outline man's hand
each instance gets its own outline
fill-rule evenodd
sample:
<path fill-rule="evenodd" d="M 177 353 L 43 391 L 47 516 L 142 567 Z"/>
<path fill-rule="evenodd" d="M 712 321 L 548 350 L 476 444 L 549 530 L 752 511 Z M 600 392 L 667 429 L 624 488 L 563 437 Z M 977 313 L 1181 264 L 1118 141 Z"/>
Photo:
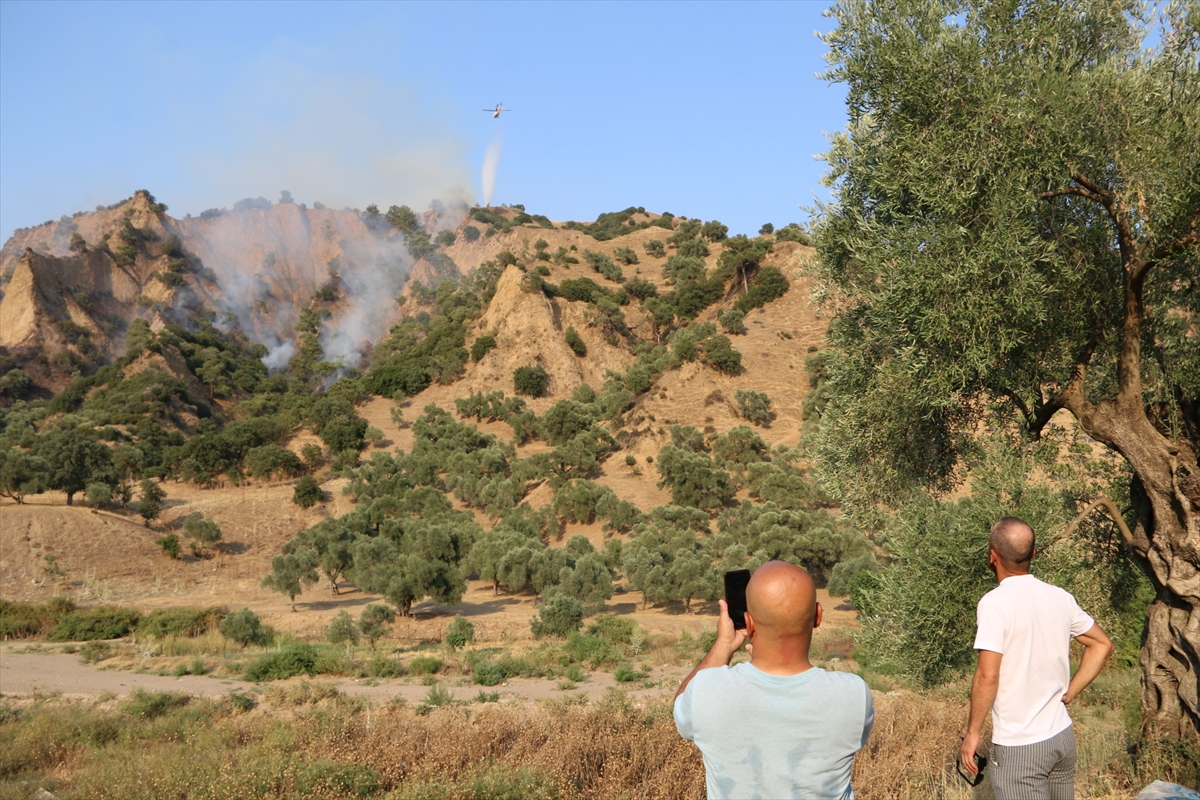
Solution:
<path fill-rule="evenodd" d="M 735 628 L 733 622 L 728 613 L 728 607 L 726 601 L 722 599 L 718 601 L 720 609 L 717 624 L 717 638 L 710 650 L 688 676 L 681 681 L 676 694 L 676 699 L 682 694 L 694 676 L 703 669 L 728 665 L 733 655 L 743 644 L 746 640 L 747 634 L 745 629 L 739 630 Z"/>
<path fill-rule="evenodd" d="M 960 749 L 959 760 L 964 769 L 973 775 L 977 774 L 976 757 L 977 751 L 980 744 L 981 738 L 979 734 L 968 733 L 964 738 Z"/>
<path fill-rule="evenodd" d="M 1076 638 L 1085 648 L 1079 667 L 1070 681 L 1061 701 L 1068 706 L 1089 683 L 1098 675 L 1114 648 L 1112 643 L 1100 626 L 1094 624 L 1088 631 Z"/>

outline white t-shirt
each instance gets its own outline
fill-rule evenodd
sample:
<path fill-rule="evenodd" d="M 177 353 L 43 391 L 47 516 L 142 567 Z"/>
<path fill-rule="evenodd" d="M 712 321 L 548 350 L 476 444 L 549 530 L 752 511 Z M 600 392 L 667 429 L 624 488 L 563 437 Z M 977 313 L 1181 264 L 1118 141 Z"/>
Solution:
<path fill-rule="evenodd" d="M 700 670 L 674 703 L 674 718 L 681 737 L 695 742 L 703 756 L 709 800 L 735 799 L 739 800 L 800 798 L 804 800 L 853 800 L 850 778 L 855 753 L 864 746 L 875 719 L 871 693 L 864 681 L 855 674 L 828 671 L 814 667 L 795 675 L 770 675 L 745 662 L 732 667 L 723 666 Z"/>
<path fill-rule="evenodd" d="M 1066 707 L 1061 701 L 1070 681 L 1069 647 L 1071 638 L 1085 634 L 1094 624 L 1094 619 L 1081 610 L 1074 598 L 1066 591 L 1027 574 L 1008 577 L 980 600 L 977 609 L 977 633 L 973 648 L 1002 654 L 998 691 L 993 707 L 993 743 L 1005 746 L 1022 746 L 1047 740 L 1069 727 L 1071 720 Z"/>

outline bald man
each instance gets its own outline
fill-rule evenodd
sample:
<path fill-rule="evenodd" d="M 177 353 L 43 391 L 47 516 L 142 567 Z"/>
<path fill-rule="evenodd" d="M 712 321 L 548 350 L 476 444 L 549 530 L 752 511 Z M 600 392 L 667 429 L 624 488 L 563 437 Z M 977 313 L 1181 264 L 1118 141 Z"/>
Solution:
<path fill-rule="evenodd" d="M 746 629 L 736 631 L 724 600 L 720 601 L 717 638 L 711 650 L 681 684 L 675 697 L 674 716 L 679 734 L 699 746 L 705 765 L 708 798 L 854 798 L 849 779 L 855 754 L 865 744 L 875 718 L 871 694 L 863 680 L 854 674 L 828 671 L 812 666 L 808 656 L 814 629 L 820 625 L 822 613 L 811 577 L 801 567 L 773 560 L 754 572 L 747 588 Z M 729 667 L 732 656 L 745 642 L 752 661 Z"/>
<path fill-rule="evenodd" d="M 963 766 L 973 774 L 983 723 L 989 709 L 993 716 L 993 731 L 989 762 L 996 800 L 1072 800 L 1077 746 L 1067 705 L 1096 677 L 1114 647 L 1104 632 L 1066 591 L 1036 579 L 1029 570 L 1036 549 L 1033 528 L 1016 517 L 1004 517 L 993 526 L 989 539 L 989 564 L 1000 584 L 978 602 L 975 645 L 979 657 L 972 685 L 968 728 L 959 753 Z M 1070 641 L 1073 637 L 1086 648 L 1075 676 L 1070 676 Z"/>

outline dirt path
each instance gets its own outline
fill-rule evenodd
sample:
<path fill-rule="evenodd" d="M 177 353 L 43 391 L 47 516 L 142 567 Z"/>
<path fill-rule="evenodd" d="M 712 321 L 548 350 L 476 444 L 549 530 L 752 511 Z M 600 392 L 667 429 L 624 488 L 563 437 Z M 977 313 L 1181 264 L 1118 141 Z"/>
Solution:
<path fill-rule="evenodd" d="M 255 684 L 228 677 L 190 675 L 179 677 L 116 670 L 94 669 L 82 663 L 76 654 L 14 652 L 17 648 L 0 646 L 0 697 L 23 697 L 35 694 L 60 693 L 67 698 L 90 698 L 109 693 L 122 697 L 137 688 L 150 692 L 173 691 L 200 697 L 224 696 L 232 692 L 260 692 L 271 686 L 285 686 L 301 682 L 300 678 L 266 684 Z M 563 696 L 569 692 L 582 692 L 590 700 L 596 700 L 611 688 L 619 686 L 608 673 L 593 673 L 570 689 L 560 689 L 560 679 L 513 679 L 493 687 L 481 687 L 464 678 L 443 679 L 440 683 L 457 700 L 473 699 L 482 691 L 499 693 L 501 697 L 543 699 Z M 386 701 L 398 696 L 419 703 L 429 693 L 429 687 L 414 679 L 357 679 L 322 676 L 316 680 L 335 685 L 346 694 Z M 683 667 L 655 668 L 650 677 L 661 685 L 652 689 L 643 688 L 641 682 L 622 686 L 633 696 L 672 695 L 676 684 L 689 670 Z"/>

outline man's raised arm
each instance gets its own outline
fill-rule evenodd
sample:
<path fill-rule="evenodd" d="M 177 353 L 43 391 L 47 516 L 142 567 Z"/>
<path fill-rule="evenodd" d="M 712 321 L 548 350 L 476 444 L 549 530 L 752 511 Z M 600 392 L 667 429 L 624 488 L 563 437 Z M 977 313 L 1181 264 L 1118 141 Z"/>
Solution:
<path fill-rule="evenodd" d="M 736 629 L 728 613 L 728 608 L 726 600 L 722 599 L 718 601 L 720 607 L 717 628 L 717 638 L 709 652 L 705 655 L 696 667 L 681 681 L 676 694 L 676 698 L 683 694 L 687 686 L 699 671 L 703 669 L 728 665 L 733 655 L 742 645 L 746 638 L 746 631 Z"/>

